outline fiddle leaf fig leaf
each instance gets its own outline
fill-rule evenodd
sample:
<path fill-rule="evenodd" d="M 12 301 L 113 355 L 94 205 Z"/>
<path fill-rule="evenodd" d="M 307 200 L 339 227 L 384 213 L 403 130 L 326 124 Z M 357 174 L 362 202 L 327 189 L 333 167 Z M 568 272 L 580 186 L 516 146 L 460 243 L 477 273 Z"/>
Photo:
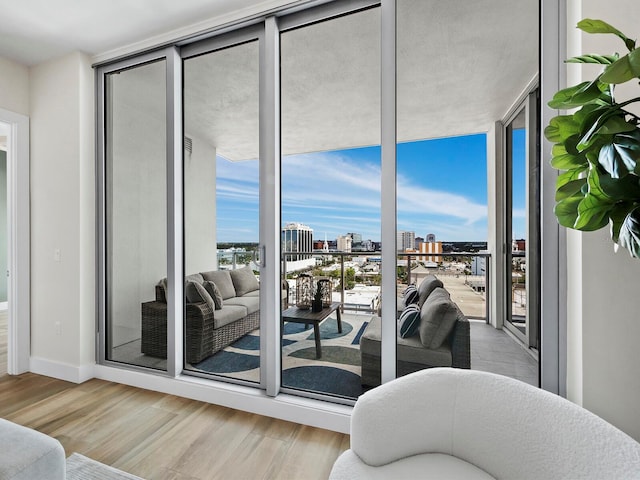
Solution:
<path fill-rule="evenodd" d="M 563 178 L 562 175 L 557 178 L 555 200 L 558 201 L 571 197 L 579 193 L 587 180 L 586 178 L 574 178 L 574 171 L 565 172 L 563 175 L 570 174 L 570 176 Z"/>
<path fill-rule="evenodd" d="M 636 127 L 632 132 L 627 132 L 614 136 L 612 143 L 601 146 L 598 158 L 599 164 L 614 178 L 620 178 L 626 176 L 629 172 L 633 172 L 640 168 L 640 132 Z"/>
<path fill-rule="evenodd" d="M 558 223 L 563 226 L 569 228 L 574 228 L 574 226 L 578 216 L 578 207 L 583 197 L 581 196 L 574 196 L 558 201 L 554 209 L 554 213 L 558 219 Z"/>
<path fill-rule="evenodd" d="M 590 82 L 584 82 L 575 86 L 566 88 L 557 92 L 554 96 L 552 100 L 548 102 L 548 106 L 555 109 L 567 109 L 579 107 L 592 102 L 604 96 L 604 92 L 607 88 L 597 79 Z"/>
<path fill-rule="evenodd" d="M 622 84 L 632 79 L 636 76 L 633 71 L 632 66 L 629 60 L 629 56 L 625 55 L 612 64 L 608 66 L 600 77 L 600 81 L 611 84 Z"/>
<path fill-rule="evenodd" d="M 545 137 L 552 142 L 563 142 L 568 138 L 579 133 L 579 126 L 572 115 L 561 115 L 552 118 L 544 131 Z"/>
<path fill-rule="evenodd" d="M 622 201 L 622 202 L 626 201 L 630 198 L 640 198 L 640 177 L 633 174 L 619 178 L 615 178 L 606 173 L 599 173 L 599 185 L 603 192 L 611 199 L 617 202 Z"/>
<path fill-rule="evenodd" d="M 586 18 L 577 23 L 577 28 L 578 28 L 587 33 L 596 34 L 613 34 L 622 39 L 628 49 L 632 51 L 635 47 L 635 41 L 630 39 L 619 30 L 607 23 L 601 20 L 592 19 Z"/>
<path fill-rule="evenodd" d="M 629 251 L 631 256 L 636 258 L 640 258 L 640 207 L 635 207 L 625 218 L 620 228 L 618 238 L 618 243 Z"/>
<path fill-rule="evenodd" d="M 589 193 L 579 203 L 577 207 L 577 217 L 573 228 L 584 231 L 593 231 L 605 227 L 609 222 L 609 213 L 612 209 L 614 204 L 610 202 L 603 201 L 604 196 L 601 198 Z"/>
<path fill-rule="evenodd" d="M 618 55 L 605 55 L 589 54 L 573 57 L 565 61 L 567 63 L 583 63 L 596 64 L 609 65 L 613 63 L 618 59 Z"/>

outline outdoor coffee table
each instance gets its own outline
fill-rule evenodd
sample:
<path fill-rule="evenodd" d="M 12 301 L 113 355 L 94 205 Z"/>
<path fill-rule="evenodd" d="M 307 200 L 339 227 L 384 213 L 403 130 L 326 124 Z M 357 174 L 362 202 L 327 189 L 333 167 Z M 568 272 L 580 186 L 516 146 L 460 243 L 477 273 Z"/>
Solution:
<path fill-rule="evenodd" d="M 287 309 L 282 312 L 282 327 L 284 327 L 284 322 L 290 322 L 308 325 L 308 324 L 313 323 L 316 351 L 316 358 L 321 358 L 321 348 L 319 324 L 333 312 L 336 311 L 337 318 L 338 332 L 342 333 L 341 315 L 339 302 L 334 302 L 329 306 L 324 308 L 320 311 L 314 312 L 310 309 L 301 309 L 295 306 Z M 282 334 L 284 334 L 284 328 L 282 328 Z"/>

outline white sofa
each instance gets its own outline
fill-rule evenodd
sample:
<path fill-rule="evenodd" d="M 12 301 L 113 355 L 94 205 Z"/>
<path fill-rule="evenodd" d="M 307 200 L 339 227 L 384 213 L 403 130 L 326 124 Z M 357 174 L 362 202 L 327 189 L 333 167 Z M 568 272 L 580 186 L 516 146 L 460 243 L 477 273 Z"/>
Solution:
<path fill-rule="evenodd" d="M 425 479 L 640 479 L 640 444 L 624 433 L 590 412 L 558 396 L 510 378 L 483 372 L 446 368 L 434 368 L 410 374 L 371 390 L 358 398 L 351 417 L 351 448 L 343 453 L 336 461 L 330 475 L 333 480 L 418 478 Z"/>

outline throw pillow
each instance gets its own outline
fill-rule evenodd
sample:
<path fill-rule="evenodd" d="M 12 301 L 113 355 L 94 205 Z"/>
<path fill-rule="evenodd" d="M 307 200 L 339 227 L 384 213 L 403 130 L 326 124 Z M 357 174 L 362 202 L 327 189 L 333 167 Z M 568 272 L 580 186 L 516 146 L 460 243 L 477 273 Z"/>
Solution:
<path fill-rule="evenodd" d="M 219 290 L 215 283 L 210 281 L 204 281 L 204 287 L 207 292 L 211 296 L 214 301 L 215 309 L 218 310 L 222 309 L 223 305 L 223 300 L 222 295 Z"/>
<path fill-rule="evenodd" d="M 230 271 L 231 277 L 235 290 L 237 296 L 242 296 L 251 291 L 259 290 L 259 284 L 252 269 L 248 266 L 242 268 Z"/>
<path fill-rule="evenodd" d="M 407 338 L 416 335 L 419 329 L 421 312 L 420 308 L 417 304 L 413 303 L 405 308 L 397 321 L 400 325 L 400 334 L 401 338 Z"/>
<path fill-rule="evenodd" d="M 162 278 L 158 283 L 155 288 L 156 294 L 156 301 L 163 303 L 167 303 L 167 278 Z"/>
<path fill-rule="evenodd" d="M 404 291 L 403 293 L 404 305 L 407 306 L 418 302 L 419 296 L 417 289 L 415 284 L 410 284 Z"/>
<path fill-rule="evenodd" d="M 186 298 L 188 303 L 200 303 L 205 302 L 213 311 L 215 308 L 215 303 L 213 299 L 206 290 L 203 285 L 192 281 L 187 281 L 185 288 L 185 292 Z"/>
<path fill-rule="evenodd" d="M 433 275 L 427 275 L 420 284 L 417 288 L 419 296 L 418 305 L 422 306 L 433 290 L 438 287 L 443 287 L 443 283 L 439 279 Z"/>
<path fill-rule="evenodd" d="M 215 271 L 203 272 L 202 275 L 204 280 L 214 282 L 218 288 L 221 294 L 223 299 L 226 300 L 236 296 L 236 292 L 229 271 L 225 270 L 217 270 Z"/>
<path fill-rule="evenodd" d="M 421 317 L 419 330 L 421 342 L 425 347 L 433 349 L 439 348 L 445 341 L 454 327 L 457 320 L 458 312 L 457 308 L 451 300 L 444 295 L 438 295 L 429 296 L 421 308 Z"/>

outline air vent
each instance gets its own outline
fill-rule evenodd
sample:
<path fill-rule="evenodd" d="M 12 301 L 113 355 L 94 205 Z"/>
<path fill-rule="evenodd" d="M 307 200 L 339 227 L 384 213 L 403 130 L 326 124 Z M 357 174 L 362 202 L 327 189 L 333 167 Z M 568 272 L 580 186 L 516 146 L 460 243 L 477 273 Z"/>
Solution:
<path fill-rule="evenodd" d="M 184 139 L 184 149 L 190 156 L 192 153 L 192 139 L 188 137 L 185 136 Z"/>

